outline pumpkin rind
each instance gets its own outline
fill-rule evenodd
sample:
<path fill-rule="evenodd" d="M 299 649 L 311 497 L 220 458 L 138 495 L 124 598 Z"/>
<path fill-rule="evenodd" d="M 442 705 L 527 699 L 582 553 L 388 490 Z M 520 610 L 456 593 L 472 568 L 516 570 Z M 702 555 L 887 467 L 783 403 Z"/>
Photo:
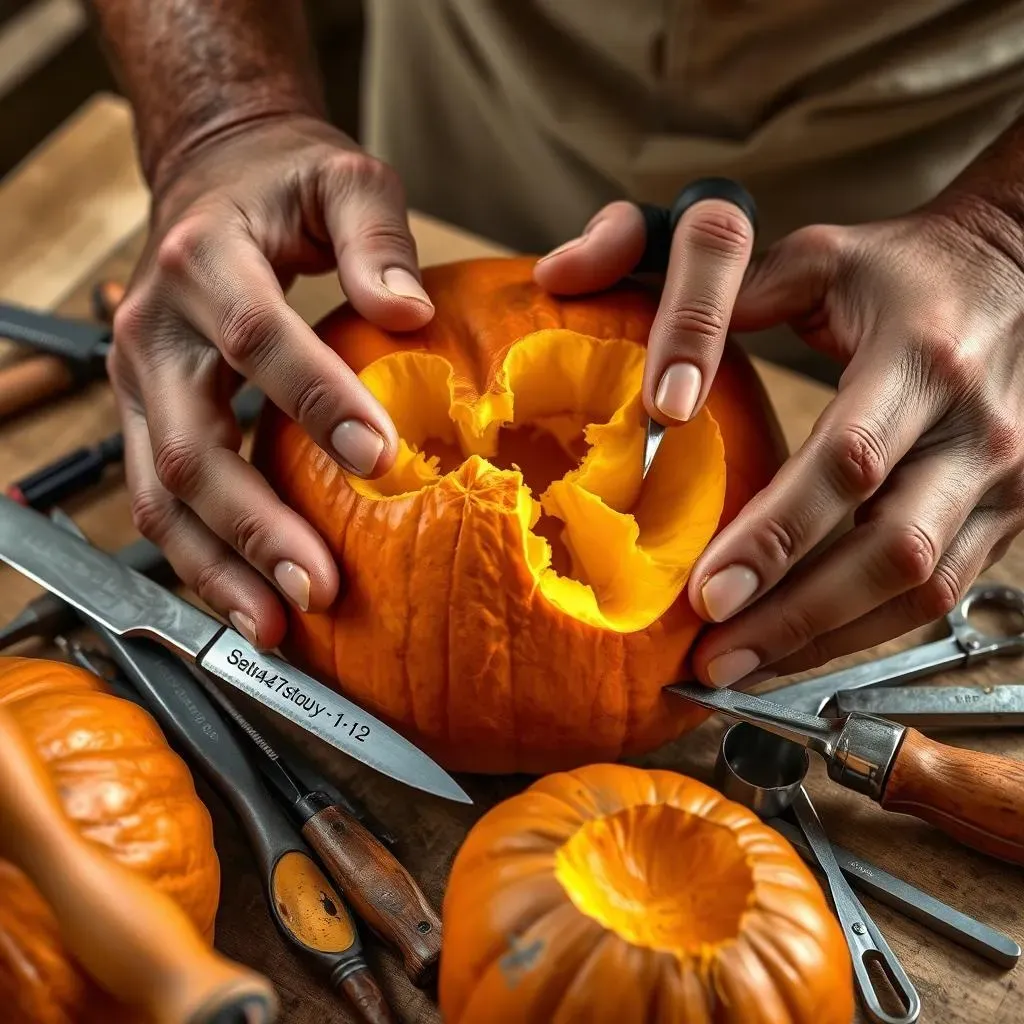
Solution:
<path fill-rule="evenodd" d="M 197 796 L 188 768 L 167 744 L 155 721 L 141 708 L 107 692 L 98 678 L 73 666 L 39 659 L 1 658 L 0 663 L 0 700 L 33 744 L 58 789 L 64 809 L 80 833 L 175 900 L 205 937 L 212 942 L 220 880 L 210 815 Z M 15 866 L 0 860 L 0 998 L 6 1024 L 139 1024 L 138 1015 L 114 1001 L 94 984 L 64 950 L 54 914 L 28 879 Z"/>
<path fill-rule="evenodd" d="M 613 765 L 596 765 L 546 777 L 491 810 L 472 829 L 454 861 L 442 909 L 446 940 L 440 966 L 439 1003 L 446 1024 L 524 1024 L 586 1021 L 590 1024 L 849 1024 L 853 1014 L 852 970 L 842 933 L 812 875 L 786 841 L 747 810 L 699 782 L 674 773 Z M 617 855 L 602 880 L 611 914 L 633 915 L 647 936 L 626 938 L 609 922 L 582 909 L 587 900 L 575 901 L 560 863 L 568 846 L 611 821 Z M 675 913 L 677 922 L 692 931 L 676 949 L 664 940 L 671 926 L 650 946 L 660 918 Z M 723 916 L 705 943 L 691 924 L 695 906 L 698 914 Z M 638 815 L 669 815 L 648 831 L 636 826 Z M 682 822 L 689 842 L 673 845 L 674 826 Z M 746 907 L 737 915 L 737 888 L 745 895 Z M 660 899 L 646 899 L 644 892 L 661 886 Z M 723 853 L 732 867 L 721 867 Z"/>
<path fill-rule="evenodd" d="M 657 533 L 690 548 L 662 565 L 627 559 L 624 518 L 642 522 L 639 467 L 642 426 L 638 397 L 618 409 L 618 427 L 598 428 L 614 438 L 616 463 L 603 471 L 605 488 L 620 488 L 616 497 L 599 503 L 561 483 L 550 485 L 545 510 L 566 505 L 585 528 L 600 511 L 609 543 L 623 559 L 608 591 L 614 599 L 633 570 L 654 573 L 629 600 L 653 594 L 650 613 L 638 628 L 608 600 L 598 615 L 565 611 L 581 605 L 567 587 L 557 588 L 535 565 L 539 541 L 529 535 L 530 502 L 520 478 L 476 453 L 435 476 L 406 464 L 381 481 L 363 482 L 341 470 L 296 424 L 268 406 L 259 427 L 253 459 L 280 496 L 317 529 L 336 558 L 344 580 L 342 597 L 325 613 L 303 613 L 291 607 L 284 651 L 296 664 L 340 689 L 400 730 L 449 770 L 543 773 L 597 760 L 615 760 L 648 752 L 700 723 L 707 713 L 664 697 L 661 687 L 686 675 L 686 656 L 703 624 L 688 604 L 684 575 L 702 548 L 772 476 L 784 456 L 778 426 L 754 371 L 739 348 L 728 346 L 704 410 L 691 423 L 670 432 L 641 496 L 655 520 L 660 511 L 649 495 L 660 487 L 658 502 L 689 502 L 674 535 L 665 509 Z M 564 375 L 597 346 L 623 344 L 641 354 L 658 305 L 656 295 L 631 284 L 583 299 L 550 297 L 532 283 L 533 259 L 493 259 L 426 268 L 423 281 L 437 313 L 423 330 L 392 337 L 344 307 L 319 325 L 319 334 L 385 403 L 404 436 L 421 428 L 412 423 L 439 383 L 424 369 L 422 382 L 388 403 L 387 387 L 402 374 L 400 360 L 442 360 L 451 368 L 449 420 L 462 447 L 484 448 L 502 416 L 512 415 L 513 392 L 506 390 L 509 360 L 526 347 L 549 345 Z M 602 545 L 587 537 L 584 552 L 603 558 Z M 711 444 L 722 453 L 693 468 Z"/>

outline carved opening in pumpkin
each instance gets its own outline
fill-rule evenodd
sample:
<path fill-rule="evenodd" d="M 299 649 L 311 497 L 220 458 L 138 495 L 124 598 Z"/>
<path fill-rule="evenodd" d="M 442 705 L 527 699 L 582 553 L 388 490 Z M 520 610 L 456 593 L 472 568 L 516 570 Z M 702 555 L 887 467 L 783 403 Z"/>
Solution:
<path fill-rule="evenodd" d="M 638 805 L 586 823 L 557 851 L 555 875 L 576 908 L 633 945 L 683 955 L 700 956 L 701 952 L 736 938 L 754 892 L 754 879 L 745 854 L 732 830 L 670 805 Z"/>
<path fill-rule="evenodd" d="M 628 340 L 597 339 L 560 328 L 536 332 L 512 345 L 494 379 L 482 383 L 462 379 L 444 357 L 420 351 L 396 352 L 372 362 L 359 376 L 392 416 L 401 440 L 395 466 L 375 482 L 349 477 L 350 485 L 366 496 L 383 502 L 453 478 L 467 501 L 494 502 L 519 519 L 526 562 L 544 598 L 580 621 L 625 632 L 646 628 L 679 597 L 694 562 L 715 533 L 723 507 L 726 481 L 724 447 L 717 424 L 705 408 L 689 423 L 670 430 L 647 480 L 641 482 L 641 457 L 646 418 L 639 399 L 644 348 Z"/>

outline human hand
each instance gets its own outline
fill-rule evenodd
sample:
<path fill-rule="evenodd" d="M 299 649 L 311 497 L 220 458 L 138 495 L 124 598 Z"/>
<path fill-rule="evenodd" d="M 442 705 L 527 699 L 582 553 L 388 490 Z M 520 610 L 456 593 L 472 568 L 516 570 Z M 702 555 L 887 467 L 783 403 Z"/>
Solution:
<path fill-rule="evenodd" d="M 278 593 L 302 609 L 322 610 L 336 597 L 339 572 L 325 543 L 304 519 L 282 503 L 261 475 L 239 453 L 241 436 L 229 402 L 244 378 L 254 383 L 344 467 L 365 477 L 379 476 L 393 464 L 398 439 L 388 414 L 344 364 L 285 302 L 284 292 L 296 275 L 337 269 L 347 298 L 363 316 L 388 330 L 418 329 L 432 318 L 433 308 L 422 288 L 401 187 L 393 171 L 361 152 L 350 139 L 314 117 L 293 116 L 268 119 L 204 141 L 159 176 L 168 185 L 155 194 L 150 238 L 114 320 L 114 343 L 107 366 L 124 427 L 126 473 L 136 528 L 162 549 L 180 579 L 259 647 L 272 648 L 282 640 L 287 622 Z"/>
<path fill-rule="evenodd" d="M 842 654 L 863 650 L 939 618 L 951 609 L 980 573 L 997 561 L 1024 526 L 1024 244 L 1019 227 L 995 208 L 959 195 L 899 219 L 856 227 L 812 226 L 792 233 L 750 265 L 751 231 L 742 213 L 715 199 L 689 208 L 677 227 L 660 310 L 651 332 L 642 398 L 649 412 L 662 422 L 685 420 L 700 408 L 715 373 L 727 330 L 751 331 L 789 322 L 806 342 L 846 365 L 838 391 L 805 442 L 761 493 L 715 538 L 693 568 L 687 589 L 691 604 L 712 626 L 691 654 L 693 669 L 703 683 L 722 687 L 813 668 Z M 633 204 L 613 203 L 594 218 L 583 239 L 537 264 L 537 282 L 556 293 L 579 293 L 609 286 L 634 268 L 645 244 L 643 218 Z M 854 529 L 808 557 L 852 512 Z"/>

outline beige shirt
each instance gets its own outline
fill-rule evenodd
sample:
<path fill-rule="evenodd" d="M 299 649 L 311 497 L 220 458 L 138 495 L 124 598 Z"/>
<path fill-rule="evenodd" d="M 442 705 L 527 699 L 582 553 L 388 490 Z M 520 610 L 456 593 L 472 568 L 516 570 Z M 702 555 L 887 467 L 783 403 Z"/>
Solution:
<path fill-rule="evenodd" d="M 958 0 L 370 0 L 363 137 L 369 148 L 400 170 L 412 204 L 522 250 L 540 251 L 575 235 L 600 205 L 619 197 L 669 204 L 683 184 L 699 175 L 718 174 L 741 179 L 757 198 L 762 219 L 759 247 L 805 223 L 853 223 L 901 214 L 935 195 L 1024 109 L 1024 3 Z"/>

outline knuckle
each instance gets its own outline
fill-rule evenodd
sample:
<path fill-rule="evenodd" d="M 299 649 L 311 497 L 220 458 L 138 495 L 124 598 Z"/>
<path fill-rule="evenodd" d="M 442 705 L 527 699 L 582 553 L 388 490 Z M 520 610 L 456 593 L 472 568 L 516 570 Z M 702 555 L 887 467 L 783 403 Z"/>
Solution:
<path fill-rule="evenodd" d="M 895 530 L 883 550 L 883 561 L 887 575 L 894 573 L 899 580 L 912 586 L 926 584 L 932 577 L 939 562 L 940 552 L 937 544 L 924 528 L 914 523 L 908 523 Z"/>
<path fill-rule="evenodd" d="M 218 603 L 216 598 L 228 576 L 229 564 L 220 560 L 205 563 L 198 567 L 192 575 L 190 586 L 199 597 L 211 606 L 216 607 Z"/>
<path fill-rule="evenodd" d="M 827 260 L 840 257 L 846 248 L 847 231 L 839 225 L 819 224 L 811 224 L 795 230 L 785 241 L 786 254 L 800 250 L 813 254 Z"/>
<path fill-rule="evenodd" d="M 831 463 L 838 487 L 843 494 L 859 498 L 865 498 L 873 494 L 884 481 L 886 476 L 887 464 L 885 447 L 875 432 L 864 424 L 851 424 L 843 429 L 834 442 Z"/>
<path fill-rule="evenodd" d="M 791 651 L 803 648 L 812 643 L 817 636 L 818 632 L 811 614 L 807 609 L 784 602 L 780 602 L 776 610 L 781 634 L 788 639 L 787 649 Z"/>
<path fill-rule="evenodd" d="M 195 494 L 202 476 L 202 461 L 199 449 L 194 442 L 181 436 L 172 436 L 159 443 L 154 453 L 154 465 L 158 479 L 170 493 L 185 499 Z"/>
<path fill-rule="evenodd" d="M 722 202 L 700 203 L 694 209 L 692 217 L 683 220 L 683 230 L 686 243 L 690 247 L 730 259 L 738 259 L 745 255 L 752 242 L 753 233 L 750 223 L 742 213 L 730 204 Z"/>
<path fill-rule="evenodd" d="M 261 550 L 265 550 L 268 537 L 268 530 L 264 521 L 255 512 L 245 511 L 238 515 L 233 524 L 232 533 L 235 548 L 251 564 L 257 564 Z"/>
<path fill-rule="evenodd" d="M 774 517 L 768 517 L 762 524 L 754 539 L 758 548 L 770 562 L 783 566 L 791 564 L 796 558 L 800 548 L 800 538 L 798 529 Z"/>
<path fill-rule="evenodd" d="M 133 524 L 140 534 L 158 546 L 166 536 L 174 520 L 174 509 L 173 502 L 166 493 L 156 488 L 141 488 L 131 495 L 130 507 Z"/>
<path fill-rule="evenodd" d="M 156 264 L 159 270 L 170 277 L 181 278 L 194 275 L 204 261 L 209 245 L 209 232 L 203 220 L 193 215 L 185 218 L 171 226 L 158 245 L 155 258 Z"/>
<path fill-rule="evenodd" d="M 146 303 L 137 296 L 132 295 L 125 298 L 114 312 L 112 320 L 113 335 L 116 340 L 115 348 L 120 347 L 122 351 L 130 349 L 145 338 L 151 319 Z M 114 348 L 110 351 L 113 355 Z"/>
<path fill-rule="evenodd" d="M 282 338 L 282 329 L 274 308 L 268 304 L 246 300 L 233 303 L 224 314 L 220 327 L 220 348 L 225 357 L 235 368 L 246 367 L 258 369 L 270 356 Z"/>
<path fill-rule="evenodd" d="M 690 299 L 686 302 L 673 307 L 666 316 L 666 327 L 668 334 L 694 336 L 705 341 L 713 342 L 723 337 L 727 327 L 725 313 L 719 304 L 713 300 Z"/>
<path fill-rule="evenodd" d="M 334 155 L 329 164 L 330 173 L 336 181 L 355 191 L 399 198 L 403 196 L 403 187 L 398 173 L 387 163 L 364 152 L 358 151 L 339 151 Z"/>
<path fill-rule="evenodd" d="M 338 410 L 337 396 L 323 379 L 315 377 L 304 382 L 295 397 L 295 419 L 306 426 L 323 422 L 336 415 Z"/>
<path fill-rule="evenodd" d="M 1024 451 L 1024 431 L 1018 417 L 1010 414 L 1004 409 L 989 409 L 985 417 L 982 437 L 986 455 L 1002 466 L 1019 464 Z"/>
<path fill-rule="evenodd" d="M 940 565 L 936 570 L 917 590 L 917 605 L 921 613 L 921 622 L 930 622 L 948 615 L 962 599 L 965 587 L 951 567 Z"/>

